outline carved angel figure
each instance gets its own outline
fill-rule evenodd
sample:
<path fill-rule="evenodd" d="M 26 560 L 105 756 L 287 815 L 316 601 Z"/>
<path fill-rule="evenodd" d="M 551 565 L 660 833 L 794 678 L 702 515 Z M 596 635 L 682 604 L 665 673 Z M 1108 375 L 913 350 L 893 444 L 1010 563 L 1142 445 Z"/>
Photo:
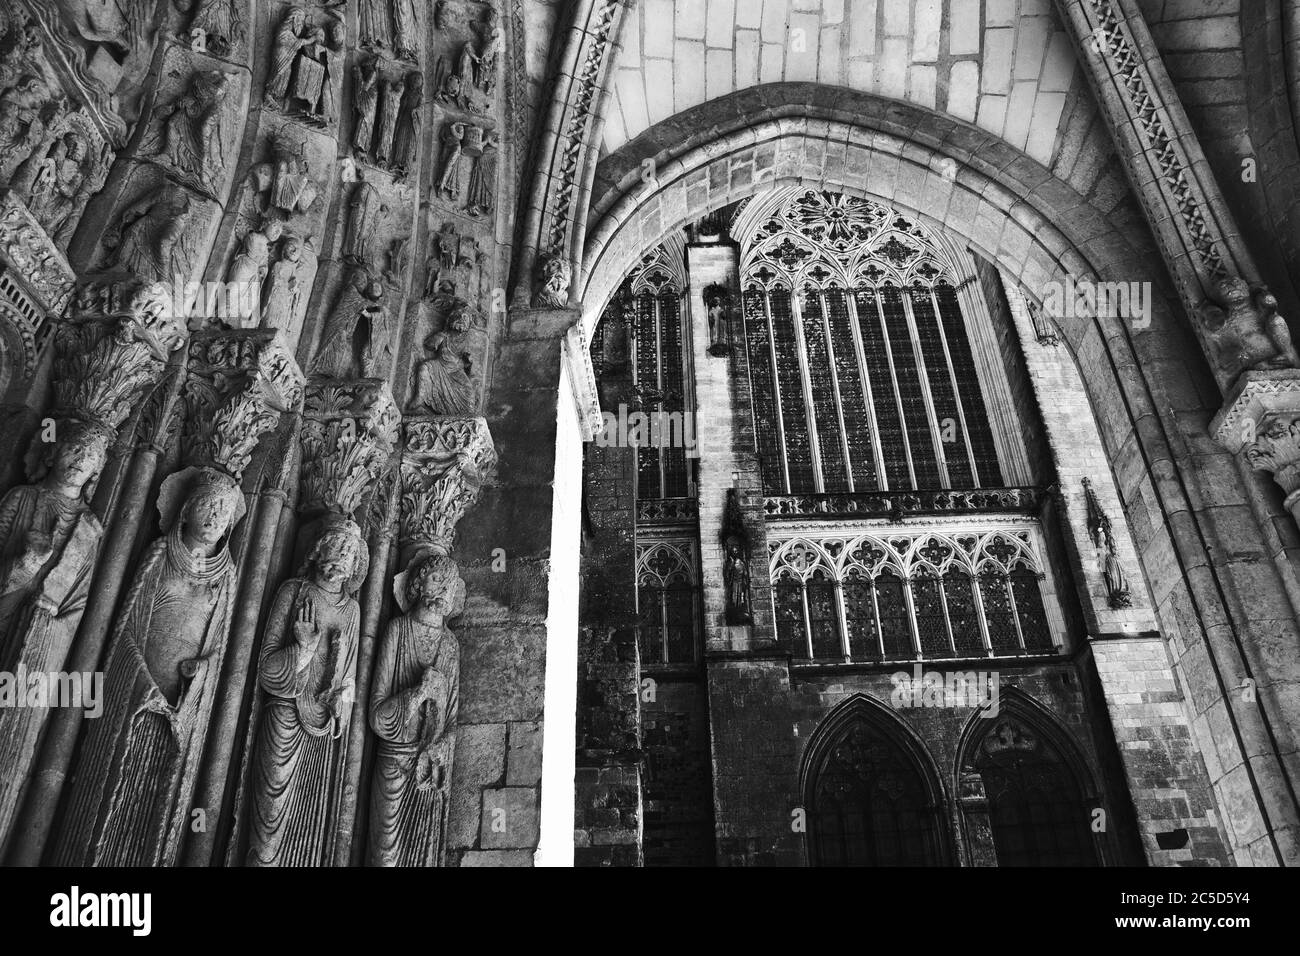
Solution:
<path fill-rule="evenodd" d="M 360 528 L 348 518 L 331 516 L 299 575 L 282 584 L 271 608 L 259 664 L 258 683 L 263 695 L 250 777 L 251 807 L 250 842 L 246 862 L 250 866 L 330 866 L 347 756 L 360 626 L 360 609 L 355 597 L 367 573 L 368 555 Z"/>
<path fill-rule="evenodd" d="M 227 145 L 223 133 L 223 114 L 228 107 L 230 75 L 220 70 L 210 70 L 196 73 L 187 92 L 175 101 L 164 115 L 162 126 L 163 143 L 160 153 L 182 177 L 210 194 L 215 193 L 225 166 Z"/>

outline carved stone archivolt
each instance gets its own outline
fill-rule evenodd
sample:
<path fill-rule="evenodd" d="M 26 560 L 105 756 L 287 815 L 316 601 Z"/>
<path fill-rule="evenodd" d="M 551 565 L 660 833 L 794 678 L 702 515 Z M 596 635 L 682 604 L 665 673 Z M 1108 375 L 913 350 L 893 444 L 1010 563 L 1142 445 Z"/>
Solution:
<path fill-rule="evenodd" d="M 62 253 L 14 190 L 0 190 L 0 253 L 6 273 L 14 273 L 22 286 L 33 294 L 39 307 L 50 314 L 58 314 L 65 308 L 72 294 L 75 276 Z"/>

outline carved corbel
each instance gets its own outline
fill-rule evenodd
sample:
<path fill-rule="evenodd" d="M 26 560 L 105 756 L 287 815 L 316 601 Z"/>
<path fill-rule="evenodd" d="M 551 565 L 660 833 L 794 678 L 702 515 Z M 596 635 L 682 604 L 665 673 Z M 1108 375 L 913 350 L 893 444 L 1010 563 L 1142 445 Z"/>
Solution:
<path fill-rule="evenodd" d="M 282 413 L 301 408 L 305 380 L 277 329 L 195 333 L 190 343 L 188 373 L 183 390 L 186 418 L 182 436 L 182 454 L 188 464 L 220 468 L 237 480 L 241 478 L 261 437 L 276 426 Z"/>
<path fill-rule="evenodd" d="M 352 381 L 313 381 L 307 386 L 300 442 L 302 451 L 300 512 L 310 515 L 332 513 L 351 517 L 364 508 L 390 463 L 401 418 L 388 383 L 380 379 L 364 379 Z"/>

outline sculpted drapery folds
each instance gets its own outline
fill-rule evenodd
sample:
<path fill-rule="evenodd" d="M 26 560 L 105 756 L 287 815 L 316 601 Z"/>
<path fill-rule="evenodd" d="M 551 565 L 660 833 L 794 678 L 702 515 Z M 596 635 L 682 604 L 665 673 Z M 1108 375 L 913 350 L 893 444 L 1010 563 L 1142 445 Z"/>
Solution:
<path fill-rule="evenodd" d="M 91 722 L 80 752 L 68 815 L 54 859 L 58 864 L 88 866 L 175 866 L 186 827 L 210 715 L 216 698 L 234 596 L 235 570 L 227 540 L 242 514 L 245 500 L 236 481 L 217 469 L 187 469 L 164 480 L 158 503 L 164 535 L 147 549 L 116 621 L 106 658 L 104 715 Z"/>
<path fill-rule="evenodd" d="M 0 501 L 0 671 L 50 674 L 62 668 L 86 604 L 102 536 L 102 525 L 87 501 L 105 462 L 113 431 L 107 427 L 71 421 L 58 428 L 59 439 L 42 450 L 29 474 L 33 483 L 12 489 Z M 46 708 L 26 706 L 0 708 L 0 841 L 7 837 L 46 716 Z"/>
<path fill-rule="evenodd" d="M 251 772 L 252 818 L 247 866 L 324 866 L 333 859 L 336 822 L 348 750 L 349 723 L 354 695 L 361 611 L 355 597 L 367 572 L 368 556 L 360 528 L 348 518 L 330 516 L 300 575 L 281 586 L 270 613 L 260 659 L 258 683 L 263 696 Z"/>
<path fill-rule="evenodd" d="M 437 551 L 417 556 L 408 571 L 398 575 L 393 585 L 399 605 L 406 613 L 390 622 L 381 645 L 371 688 L 369 723 L 378 740 L 370 804 L 369 864 L 373 866 L 438 866 L 441 861 L 449 784 L 454 755 L 459 689 L 459 644 L 444 622 L 462 613 L 466 590 L 454 561 Z"/>

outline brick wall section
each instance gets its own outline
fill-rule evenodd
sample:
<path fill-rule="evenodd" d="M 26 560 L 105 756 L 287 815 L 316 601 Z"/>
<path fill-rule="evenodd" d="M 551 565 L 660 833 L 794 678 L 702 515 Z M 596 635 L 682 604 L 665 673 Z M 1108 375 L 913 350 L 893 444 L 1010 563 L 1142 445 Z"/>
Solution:
<path fill-rule="evenodd" d="M 646 675 L 653 681 L 653 693 L 642 694 L 642 738 L 646 759 L 644 775 L 644 851 L 646 866 L 712 866 L 715 861 L 712 798 L 712 769 L 709 744 L 709 724 L 704 683 L 699 675 L 676 675 L 652 672 Z"/>
<path fill-rule="evenodd" d="M 1144 850 L 1150 865 L 1226 865 L 1230 859 L 1220 830 L 1221 820 L 1199 748 L 1188 726 L 1185 701 L 1176 681 L 1164 642 L 1156 635 L 1093 641 L 1092 653 L 1111 717 L 1111 727 L 1127 771 Z M 1182 849 L 1160 849 L 1156 836 L 1186 828 L 1190 839 Z"/>

